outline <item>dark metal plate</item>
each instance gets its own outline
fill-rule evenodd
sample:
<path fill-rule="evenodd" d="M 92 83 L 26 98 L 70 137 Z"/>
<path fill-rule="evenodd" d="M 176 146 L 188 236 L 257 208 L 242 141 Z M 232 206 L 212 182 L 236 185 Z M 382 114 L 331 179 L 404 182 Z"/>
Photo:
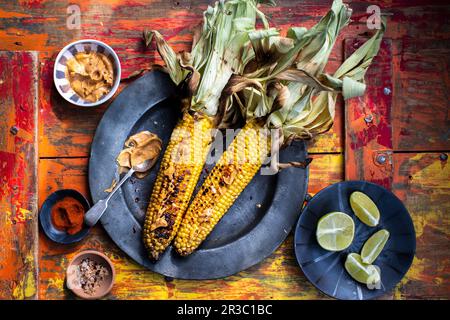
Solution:
<path fill-rule="evenodd" d="M 154 263 L 149 260 L 141 240 L 141 227 L 148 201 L 160 164 L 159 161 L 150 175 L 143 179 L 131 178 L 111 200 L 107 211 L 101 219 L 104 228 L 119 247 L 137 262 L 151 270 L 170 277 L 189 279 L 209 279 L 225 277 L 236 273 L 258 263 L 271 254 L 285 239 L 298 217 L 307 187 L 307 169 L 293 168 L 286 169 L 275 175 L 270 176 L 258 174 L 251 182 L 199 249 L 187 257 L 179 257 L 170 247 L 158 262 Z M 122 91 L 105 113 L 98 127 L 93 141 L 89 166 L 89 181 L 92 197 L 95 202 L 107 196 L 104 190 L 109 187 L 113 178 L 118 179 L 115 160 L 128 136 L 142 130 L 148 130 L 161 136 L 165 147 L 178 118 L 178 103 L 170 98 L 176 91 L 167 75 L 157 72 L 151 72 L 135 81 Z M 296 143 L 280 153 L 280 162 L 304 161 L 306 157 L 305 144 Z M 200 184 L 206 174 L 203 174 Z"/>
<path fill-rule="evenodd" d="M 393 193 L 378 185 L 363 181 L 345 181 L 330 186 L 322 190 L 314 196 L 304 209 L 298 221 L 295 232 L 295 252 L 299 263 L 306 277 L 320 290 L 329 296 L 341 299 L 373 299 L 390 291 L 405 275 L 412 263 L 415 252 L 416 243 L 414 227 L 410 216 L 404 205 Z M 390 237 L 383 250 L 373 264 L 380 268 L 381 276 L 381 283 L 379 289 L 356 282 L 345 270 L 344 265 L 347 255 L 352 252 L 360 253 L 362 247 L 368 238 L 381 229 L 389 230 Z M 316 228 L 319 220 L 323 215 L 335 211 L 339 211 L 349 214 L 355 222 L 355 235 L 352 244 L 345 250 L 338 252 L 332 252 L 321 248 L 316 239 Z M 350 196 L 355 191 L 360 191 L 366 194 L 375 202 L 380 212 L 380 223 L 375 227 L 370 227 L 361 222 L 354 214 L 350 206 L 349 200 Z"/>

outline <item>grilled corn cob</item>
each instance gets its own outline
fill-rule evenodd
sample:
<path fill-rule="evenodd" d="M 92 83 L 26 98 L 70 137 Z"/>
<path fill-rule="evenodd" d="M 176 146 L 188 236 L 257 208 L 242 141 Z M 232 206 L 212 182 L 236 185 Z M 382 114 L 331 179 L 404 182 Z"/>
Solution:
<path fill-rule="evenodd" d="M 181 88 L 183 118 L 174 131 L 166 151 L 152 192 L 143 230 L 143 241 L 152 259 L 157 260 L 175 236 L 180 223 L 200 174 L 202 167 L 206 160 L 211 134 L 212 123 L 219 123 L 222 116 L 219 110 L 219 101 L 223 90 L 232 74 L 243 65 L 242 55 L 244 46 L 249 40 L 248 33 L 255 29 L 257 11 L 256 6 L 261 0 L 234 0 L 232 1 L 218 1 L 204 12 L 204 22 L 199 34 L 196 34 L 191 52 L 175 53 L 158 31 L 145 32 L 144 36 L 147 44 L 154 38 L 159 52 L 165 63 L 165 67 L 174 83 Z M 200 130 L 194 130 L 197 126 Z"/>
<path fill-rule="evenodd" d="M 182 217 L 185 212 L 207 156 L 211 139 L 211 133 L 212 121 L 205 117 L 198 119 L 186 112 L 175 128 L 163 157 L 150 200 L 145 221 L 143 236 L 144 243 L 152 258 L 157 260 L 175 236 Z"/>
<path fill-rule="evenodd" d="M 270 142 L 270 137 L 262 130 L 262 124 L 255 121 L 251 121 L 246 124 L 223 154 L 215 166 L 205 180 L 186 213 L 174 242 L 174 246 L 180 255 L 187 255 L 193 252 L 207 236 L 259 170 L 268 153 Z"/>
<path fill-rule="evenodd" d="M 385 28 L 385 21 L 383 20 L 381 29 L 342 64 L 333 76 L 323 75 L 328 80 L 327 84 L 333 86 L 333 91 L 324 87 L 320 88 L 313 84 L 314 88 L 310 86 L 312 82 L 305 82 L 299 77 L 279 77 L 280 83 L 278 97 L 285 93 L 285 99 L 270 99 L 272 104 L 280 104 L 278 109 L 269 105 L 265 114 L 267 118 L 264 124 L 256 122 L 255 118 L 246 123 L 243 129 L 232 142 L 205 180 L 186 213 L 174 242 L 176 250 L 180 255 L 188 255 L 194 251 L 208 235 L 258 171 L 268 153 L 271 138 L 267 135 L 266 143 L 262 143 L 244 129 L 275 129 L 281 131 L 282 143 L 286 144 L 292 139 L 303 139 L 323 132 L 329 129 L 333 121 L 334 108 L 338 92 L 342 92 L 345 99 L 362 95 L 365 88 L 363 84 L 365 74 L 373 58 L 377 54 Z M 250 99 L 243 100 L 247 104 L 243 109 L 249 109 L 249 101 L 252 101 L 253 94 Z M 332 5 L 342 6 L 342 2 L 337 0 Z M 320 67 L 314 73 L 320 73 Z M 261 92 L 261 96 L 270 92 Z"/>
<path fill-rule="evenodd" d="M 182 119 L 177 125 L 173 132 L 169 143 L 163 157 L 160 169 L 157 176 L 147 211 L 143 232 L 143 241 L 151 257 L 156 260 L 174 238 L 193 191 L 195 187 L 208 153 L 211 136 L 212 121 L 205 117 L 198 119 L 186 112 Z"/>

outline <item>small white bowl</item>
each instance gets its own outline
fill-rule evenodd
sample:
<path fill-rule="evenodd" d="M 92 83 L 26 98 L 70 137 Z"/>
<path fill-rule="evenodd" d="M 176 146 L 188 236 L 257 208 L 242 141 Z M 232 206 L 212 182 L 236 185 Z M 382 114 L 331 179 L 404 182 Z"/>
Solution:
<path fill-rule="evenodd" d="M 111 98 L 117 90 L 120 83 L 121 73 L 121 67 L 119 59 L 117 55 L 111 47 L 101 41 L 90 39 L 84 39 L 69 44 L 60 51 L 56 58 L 54 68 L 54 82 L 57 89 L 60 94 L 64 99 L 73 104 L 84 107 L 91 107 L 99 105 L 105 102 Z M 113 86 L 110 91 L 96 102 L 90 102 L 86 101 L 73 91 L 66 77 L 67 61 L 79 52 L 84 52 L 89 51 L 99 52 L 104 54 L 113 62 L 114 80 Z"/>

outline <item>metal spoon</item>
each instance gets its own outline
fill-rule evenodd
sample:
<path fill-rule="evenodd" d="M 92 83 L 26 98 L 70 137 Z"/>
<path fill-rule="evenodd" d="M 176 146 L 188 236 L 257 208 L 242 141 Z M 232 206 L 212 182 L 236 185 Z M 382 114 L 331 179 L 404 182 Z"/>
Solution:
<path fill-rule="evenodd" d="M 132 176 L 134 172 L 145 172 L 149 170 L 153 164 L 153 161 L 147 160 L 131 168 L 127 173 L 114 188 L 107 198 L 100 200 L 92 207 L 85 213 L 84 221 L 87 225 L 91 227 L 95 225 L 107 209 L 108 202 L 111 198 L 122 185 L 126 180 Z"/>

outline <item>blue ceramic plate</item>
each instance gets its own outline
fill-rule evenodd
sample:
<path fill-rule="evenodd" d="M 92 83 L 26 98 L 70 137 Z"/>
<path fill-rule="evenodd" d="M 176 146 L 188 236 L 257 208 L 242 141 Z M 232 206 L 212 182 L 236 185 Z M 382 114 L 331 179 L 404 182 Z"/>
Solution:
<path fill-rule="evenodd" d="M 62 189 L 64 190 L 59 190 L 53 193 L 46 199 L 41 208 L 39 215 L 39 219 L 43 230 L 49 239 L 55 242 L 63 244 L 68 244 L 77 242 L 83 239 L 89 232 L 90 228 L 86 226 L 79 232 L 73 235 L 68 234 L 55 228 L 52 223 L 51 218 L 51 210 L 54 204 L 58 201 L 66 197 L 70 197 L 74 198 L 80 202 L 84 207 L 85 211 L 88 211 L 90 207 L 89 203 L 86 199 L 82 194 L 75 190 L 69 189 Z"/>
<path fill-rule="evenodd" d="M 295 251 L 297 260 L 305 275 L 316 287 L 324 293 L 334 298 L 355 300 L 372 299 L 391 291 L 407 272 L 412 263 L 415 252 L 416 243 L 414 226 L 407 210 L 400 200 L 392 193 L 379 185 L 362 181 L 347 181 L 332 185 L 322 190 L 311 199 L 304 209 L 297 224 L 295 232 Z M 390 237 L 383 250 L 373 264 L 380 268 L 381 276 L 381 282 L 378 288 L 370 288 L 366 285 L 355 281 L 345 270 L 344 265 L 347 255 L 353 252 L 360 253 L 362 247 L 367 239 L 381 229 L 387 229 L 390 233 Z M 330 252 L 320 247 L 316 239 L 316 227 L 319 220 L 322 216 L 333 211 L 339 211 L 349 214 L 355 222 L 355 237 L 349 248 L 339 252 Z M 380 223 L 375 227 L 370 227 L 361 222 L 354 214 L 349 203 L 350 195 L 355 191 L 361 191 L 370 197 L 378 207 L 380 212 Z"/>

